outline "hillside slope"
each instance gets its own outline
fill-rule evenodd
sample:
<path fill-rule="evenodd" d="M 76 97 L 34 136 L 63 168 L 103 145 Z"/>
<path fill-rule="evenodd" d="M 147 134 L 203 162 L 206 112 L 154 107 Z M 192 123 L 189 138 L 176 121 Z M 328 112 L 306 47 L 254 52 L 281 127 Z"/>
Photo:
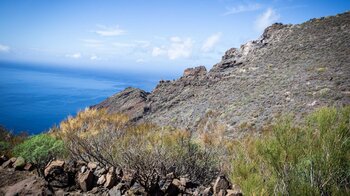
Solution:
<path fill-rule="evenodd" d="M 208 72 L 202 66 L 191 69 L 186 69 L 182 77 L 174 81 L 160 81 L 151 94 L 139 89 L 129 88 L 92 107 L 105 108 L 110 112 L 124 112 L 128 114 L 136 121 L 149 121 L 162 125 L 169 125 L 184 128 L 194 129 L 199 127 L 205 129 L 212 121 L 224 126 L 228 134 L 235 137 L 239 136 L 246 127 L 258 129 L 281 114 L 292 113 L 300 117 L 318 107 L 325 106 L 337 106 L 350 104 L 350 12 L 346 12 L 335 16 L 313 19 L 302 24 L 292 25 L 274 24 L 266 29 L 260 39 L 246 43 L 238 49 L 234 48 L 229 49 L 218 63 Z"/>

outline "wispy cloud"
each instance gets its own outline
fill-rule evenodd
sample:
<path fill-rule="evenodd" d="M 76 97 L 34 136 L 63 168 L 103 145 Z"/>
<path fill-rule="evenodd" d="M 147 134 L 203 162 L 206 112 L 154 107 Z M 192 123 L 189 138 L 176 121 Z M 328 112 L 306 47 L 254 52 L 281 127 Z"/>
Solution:
<path fill-rule="evenodd" d="M 125 34 L 126 31 L 120 28 L 118 25 L 113 27 L 109 27 L 104 25 L 97 25 L 98 29 L 99 30 L 95 30 L 94 32 L 99 35 L 104 37 L 117 36 Z"/>
<path fill-rule="evenodd" d="M 222 15 L 227 15 L 236 14 L 240 13 L 245 12 L 255 11 L 260 9 L 263 7 L 260 4 L 256 3 L 251 3 L 249 4 L 244 4 L 233 7 L 226 7 L 226 12 Z"/>
<path fill-rule="evenodd" d="M 169 39 L 170 42 L 168 46 L 157 47 L 153 47 L 152 52 L 152 56 L 161 56 L 166 55 L 170 60 L 174 60 L 180 58 L 187 58 L 191 56 L 193 47 L 193 40 L 190 38 L 182 38 L 175 36 Z"/>
<path fill-rule="evenodd" d="M 220 40 L 222 33 L 220 32 L 215 34 L 214 34 L 208 37 L 204 42 L 201 48 L 201 49 L 203 52 L 207 52 L 211 51 L 214 47 Z"/>
<path fill-rule="evenodd" d="M 10 51 L 10 47 L 2 44 L 0 44 L 0 52 L 9 52 Z"/>
<path fill-rule="evenodd" d="M 259 16 L 258 17 L 255 22 L 255 28 L 259 31 L 263 31 L 265 28 L 278 20 L 279 20 L 280 16 L 274 9 L 270 8 L 268 8 L 264 13 Z"/>
<path fill-rule="evenodd" d="M 104 42 L 99 40 L 93 39 L 81 39 L 83 40 L 80 40 L 84 42 L 84 46 L 94 48 L 99 48 L 104 46 Z"/>
<path fill-rule="evenodd" d="M 94 61 L 99 60 L 101 60 L 101 58 L 100 58 L 96 55 L 91 55 L 90 58 L 90 60 Z"/>
<path fill-rule="evenodd" d="M 81 53 L 76 53 L 72 54 L 68 54 L 65 56 L 71 58 L 76 59 L 80 59 L 82 57 Z"/>

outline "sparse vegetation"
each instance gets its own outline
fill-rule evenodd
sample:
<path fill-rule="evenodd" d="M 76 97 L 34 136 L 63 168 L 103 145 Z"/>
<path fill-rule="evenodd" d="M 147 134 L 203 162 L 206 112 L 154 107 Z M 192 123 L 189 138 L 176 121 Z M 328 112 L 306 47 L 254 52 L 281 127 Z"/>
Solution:
<path fill-rule="evenodd" d="M 249 194 L 260 194 L 305 195 L 339 195 L 348 193 L 350 181 L 350 107 L 337 110 L 333 108 L 323 108 L 310 115 L 304 125 L 296 126 L 290 117 L 281 121 L 269 131 L 260 138 L 255 138 L 249 137 L 238 143 L 233 160 L 232 181 L 239 184 L 242 188 L 244 193 Z"/>

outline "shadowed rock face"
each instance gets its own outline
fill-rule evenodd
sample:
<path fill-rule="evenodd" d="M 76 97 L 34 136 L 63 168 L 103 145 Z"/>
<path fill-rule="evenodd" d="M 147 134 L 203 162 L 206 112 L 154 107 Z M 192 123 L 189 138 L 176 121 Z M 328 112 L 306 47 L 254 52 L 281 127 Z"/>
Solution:
<path fill-rule="evenodd" d="M 132 120 L 136 120 L 141 119 L 144 113 L 144 109 L 146 105 L 146 101 L 148 93 L 140 89 L 134 88 L 129 87 L 124 90 L 123 91 L 108 98 L 102 102 L 96 105 L 92 106 L 92 108 L 96 108 L 99 109 L 103 108 L 107 109 L 108 112 L 113 113 L 122 113 L 127 114 L 130 118 Z"/>
<path fill-rule="evenodd" d="M 280 114 L 293 113 L 300 117 L 321 106 L 338 106 L 350 104 L 350 12 L 334 16 L 317 19 L 313 19 L 302 24 L 290 25 L 275 24 L 267 28 L 259 39 L 244 44 L 239 49 L 233 48 L 227 51 L 220 62 L 214 65 L 212 69 L 208 72 L 202 67 L 193 68 L 185 70 L 184 76 L 174 81 L 161 81 L 151 93 L 147 93 L 139 89 L 129 88 L 111 97 L 94 107 L 99 108 L 106 108 L 111 112 L 125 112 L 137 121 L 151 121 L 161 125 L 170 125 L 183 128 L 194 129 L 206 125 L 207 121 L 216 122 L 225 126 L 228 135 L 238 138 L 243 131 L 242 127 L 246 126 L 259 129 L 267 122 L 275 120 Z"/>

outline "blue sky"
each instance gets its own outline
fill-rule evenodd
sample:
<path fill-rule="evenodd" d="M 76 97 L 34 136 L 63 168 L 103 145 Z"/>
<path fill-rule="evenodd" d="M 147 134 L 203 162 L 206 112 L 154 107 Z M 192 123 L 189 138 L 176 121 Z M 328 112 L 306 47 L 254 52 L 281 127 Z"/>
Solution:
<path fill-rule="evenodd" d="M 232 47 L 237 47 L 250 40 L 257 39 L 261 34 L 264 28 L 275 22 L 290 23 L 294 24 L 303 22 L 312 18 L 342 13 L 350 9 L 350 0 L 315 1 L 281 0 L 265 1 L 251 0 L 173 0 L 161 1 L 149 0 L 145 1 L 127 0 L 121 1 L 113 0 L 21 0 L 0 0 L 0 60 L 7 61 L 16 61 L 51 65 L 112 70 L 182 72 L 183 68 L 204 65 L 210 68 L 214 63 L 218 62 L 225 51 Z"/>

